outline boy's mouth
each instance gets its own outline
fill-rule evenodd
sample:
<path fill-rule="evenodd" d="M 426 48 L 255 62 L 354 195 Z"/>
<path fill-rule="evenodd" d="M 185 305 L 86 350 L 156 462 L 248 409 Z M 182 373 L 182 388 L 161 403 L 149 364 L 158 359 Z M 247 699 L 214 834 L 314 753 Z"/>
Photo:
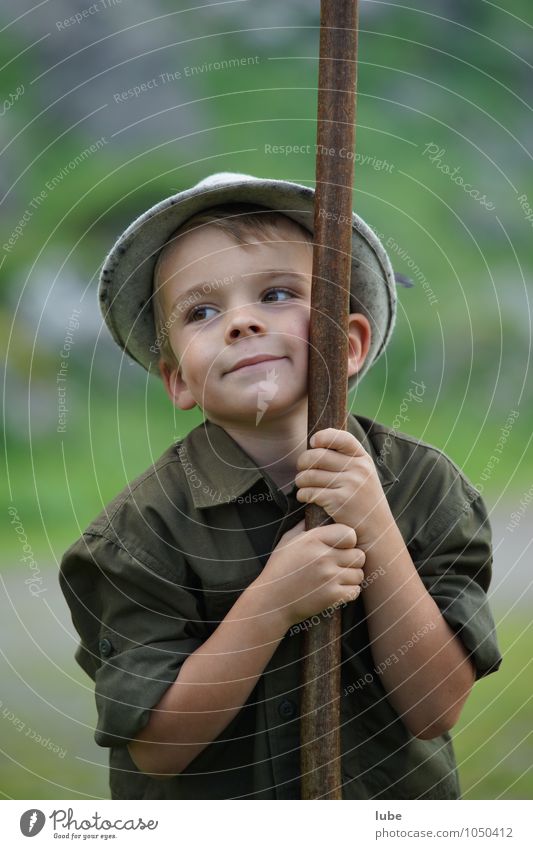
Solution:
<path fill-rule="evenodd" d="M 259 354 L 255 356 L 244 358 L 238 361 L 226 372 L 226 374 L 245 368 L 262 364 L 270 361 L 283 359 L 285 358 L 274 355 L 266 354 Z"/>

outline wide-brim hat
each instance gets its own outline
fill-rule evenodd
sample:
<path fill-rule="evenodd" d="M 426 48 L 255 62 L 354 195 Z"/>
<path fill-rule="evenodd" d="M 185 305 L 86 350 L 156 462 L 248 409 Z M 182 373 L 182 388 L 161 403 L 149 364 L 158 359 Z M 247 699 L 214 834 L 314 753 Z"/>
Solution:
<path fill-rule="evenodd" d="M 131 357 L 146 369 L 159 375 L 158 363 L 160 356 L 153 310 L 153 273 L 160 251 L 176 230 L 195 214 L 211 207 L 234 202 L 255 204 L 279 211 L 304 227 L 313 235 L 315 189 L 289 181 L 259 178 L 240 173 L 222 172 L 212 175 L 188 189 L 162 200 L 133 221 L 116 242 L 106 258 L 100 275 L 99 298 L 101 311 L 114 340 Z M 350 389 L 364 375 L 386 348 L 395 323 L 397 298 L 394 274 L 387 252 L 373 230 L 357 215 L 352 213 L 351 312 L 358 312 L 362 307 L 370 322 L 372 331 L 371 343 L 363 368 L 349 382 Z"/>

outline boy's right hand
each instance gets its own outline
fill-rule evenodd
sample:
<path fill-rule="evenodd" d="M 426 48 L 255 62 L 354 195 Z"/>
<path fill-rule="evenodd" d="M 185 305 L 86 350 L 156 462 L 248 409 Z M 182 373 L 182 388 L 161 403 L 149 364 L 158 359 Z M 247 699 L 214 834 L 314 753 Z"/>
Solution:
<path fill-rule="evenodd" d="M 328 607 L 356 599 L 360 593 L 364 576 L 363 567 L 365 560 L 365 553 L 356 547 L 357 539 L 354 528 L 338 523 L 333 523 L 305 531 L 305 521 L 303 520 L 282 536 L 258 578 L 253 582 L 256 587 L 265 591 L 265 606 L 271 611 L 276 610 L 284 617 L 288 627 L 323 611 Z"/>

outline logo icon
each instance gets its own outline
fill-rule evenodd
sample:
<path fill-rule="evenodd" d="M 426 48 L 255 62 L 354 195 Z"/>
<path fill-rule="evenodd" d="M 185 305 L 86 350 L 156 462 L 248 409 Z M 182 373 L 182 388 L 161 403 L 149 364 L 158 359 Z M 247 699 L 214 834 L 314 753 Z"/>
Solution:
<path fill-rule="evenodd" d="M 277 373 L 275 368 L 274 368 L 266 372 L 266 379 L 258 384 L 258 401 L 256 417 L 256 426 L 258 425 L 267 409 L 268 409 L 269 403 L 275 396 L 279 390 L 279 386 L 277 380 L 279 376 Z"/>
<path fill-rule="evenodd" d="M 27 837 L 32 837 L 38 834 L 42 829 L 46 821 L 45 813 L 38 809 L 30 809 L 23 813 L 20 819 L 20 828 L 23 835 Z"/>

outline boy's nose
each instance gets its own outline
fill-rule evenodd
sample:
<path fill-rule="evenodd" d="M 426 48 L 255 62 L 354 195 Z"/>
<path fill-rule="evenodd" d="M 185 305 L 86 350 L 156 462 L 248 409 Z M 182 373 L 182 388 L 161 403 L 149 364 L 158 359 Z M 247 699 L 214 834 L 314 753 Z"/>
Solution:
<path fill-rule="evenodd" d="M 235 310 L 233 315 L 228 322 L 226 329 L 226 341 L 230 342 L 240 337 L 262 334 L 266 331 L 266 327 L 262 321 L 248 309 L 242 310 Z"/>

